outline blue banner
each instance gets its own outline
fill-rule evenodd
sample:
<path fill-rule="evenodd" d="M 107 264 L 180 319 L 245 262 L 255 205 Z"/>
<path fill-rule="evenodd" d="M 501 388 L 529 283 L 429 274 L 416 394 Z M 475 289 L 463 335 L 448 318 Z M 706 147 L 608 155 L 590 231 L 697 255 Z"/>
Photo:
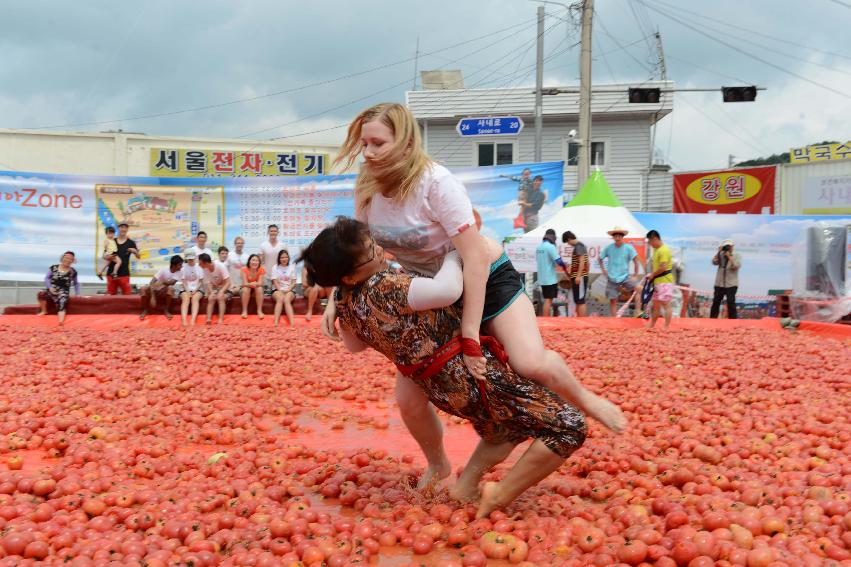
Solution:
<path fill-rule="evenodd" d="M 74 250 L 82 282 L 96 282 L 95 270 L 104 240 L 104 228 L 124 222 L 129 225 L 129 237 L 136 242 L 142 257 L 131 264 L 132 275 L 147 278 L 167 263 L 168 257 L 193 244 L 196 233 L 203 229 L 208 235 L 208 246 L 214 250 L 222 244 L 231 248 L 235 237 L 244 237 L 247 251 L 257 251 L 269 224 L 280 225 L 280 238 L 294 255 L 337 215 L 353 215 L 353 190 L 355 175 L 294 177 L 204 178 L 87 176 L 14 172 L 0 172 L 0 247 L 0 280 L 40 281 L 49 266 L 56 263 L 63 251 Z M 482 233 L 497 240 L 524 231 L 514 223 L 519 211 L 519 188 L 528 186 L 532 177 L 541 176 L 540 188 L 546 196 L 538 215 L 541 220 L 549 217 L 562 206 L 563 162 L 460 168 L 452 171 L 465 185 L 474 206 L 483 220 Z"/>

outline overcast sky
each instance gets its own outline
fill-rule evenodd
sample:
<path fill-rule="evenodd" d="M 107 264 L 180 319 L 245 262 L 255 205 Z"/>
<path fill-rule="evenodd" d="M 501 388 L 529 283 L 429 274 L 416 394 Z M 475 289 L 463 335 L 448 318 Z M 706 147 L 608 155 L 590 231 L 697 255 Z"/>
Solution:
<path fill-rule="evenodd" d="M 377 101 L 403 101 L 414 80 L 414 55 L 419 37 L 419 69 L 462 69 L 468 88 L 534 85 L 535 3 L 527 0 L 345 0 L 298 2 L 286 0 L 201 1 L 147 0 L 143 2 L 30 0 L 4 3 L 0 31 L 0 127 L 82 131 L 124 130 L 157 135 L 266 138 L 283 137 L 294 142 L 339 143 L 345 129 L 332 127 L 347 123 L 359 110 Z M 710 3 L 694 0 L 596 0 L 593 82 L 644 81 L 658 74 L 653 31 L 661 31 L 669 78 L 680 87 L 716 87 L 746 83 L 767 87 L 752 104 L 722 104 L 720 93 L 677 93 L 673 113 L 658 124 L 656 149 L 677 171 L 726 166 L 728 153 L 744 160 L 827 139 L 851 140 L 851 0 L 721 0 Z M 578 84 L 578 32 L 575 14 L 552 2 L 547 8 L 545 87 Z M 165 113 L 170 115 L 130 120 L 137 117 Z"/>

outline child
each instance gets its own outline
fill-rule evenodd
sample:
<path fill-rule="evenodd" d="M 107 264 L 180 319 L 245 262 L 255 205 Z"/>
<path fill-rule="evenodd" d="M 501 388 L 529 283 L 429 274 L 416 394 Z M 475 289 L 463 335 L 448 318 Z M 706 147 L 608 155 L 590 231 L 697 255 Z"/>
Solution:
<path fill-rule="evenodd" d="M 294 291 L 296 280 L 296 271 L 295 266 L 291 264 L 289 253 L 285 248 L 278 252 L 277 262 L 272 271 L 272 284 L 274 289 L 273 296 L 275 300 L 274 315 L 274 326 L 278 327 L 282 308 L 285 309 L 286 314 L 291 330 L 295 329 L 294 318 L 294 313 L 292 302 L 295 298 Z"/>
<path fill-rule="evenodd" d="M 114 227 L 110 226 L 105 229 L 106 238 L 104 243 L 101 260 L 102 260 L 100 269 L 97 272 L 97 277 L 102 280 L 105 273 L 113 277 L 117 277 L 118 271 L 123 262 L 117 254 L 118 248 L 115 237 L 116 231 Z M 113 268 L 110 270 L 110 265 Z"/>
<path fill-rule="evenodd" d="M 458 500 L 476 500 L 478 483 L 486 471 L 506 459 L 517 444 L 530 437 L 536 439 L 502 481 L 483 485 L 477 517 L 487 517 L 491 511 L 506 506 L 524 491 L 553 473 L 584 441 L 587 430 L 578 406 L 616 432 L 622 430 L 627 422 L 618 407 L 587 390 L 574 379 L 569 386 L 570 404 L 543 386 L 519 376 L 510 368 L 501 345 L 491 337 L 481 337 L 485 358 L 485 380 L 476 380 L 466 366 L 461 355 L 480 347 L 477 341 L 460 337 L 461 309 L 457 302 L 462 292 L 462 274 L 456 254 L 449 254 L 434 279 L 418 278 L 389 270 L 381 247 L 377 246 L 364 223 L 341 217 L 334 225 L 323 230 L 305 250 L 302 257 L 313 280 L 321 286 L 341 286 L 338 302 L 343 343 L 352 353 L 371 346 L 395 363 L 400 372 L 416 382 L 434 405 L 447 412 L 470 420 L 482 439 L 451 493 Z"/>
<path fill-rule="evenodd" d="M 191 324 L 194 326 L 196 322 L 200 304 L 200 300 L 204 294 L 204 289 L 202 286 L 204 273 L 201 267 L 196 264 L 197 257 L 195 251 L 190 249 L 184 252 L 185 263 L 181 270 L 176 289 L 181 300 L 181 320 L 184 327 L 188 326 L 188 318 L 190 303 L 191 301 Z"/>

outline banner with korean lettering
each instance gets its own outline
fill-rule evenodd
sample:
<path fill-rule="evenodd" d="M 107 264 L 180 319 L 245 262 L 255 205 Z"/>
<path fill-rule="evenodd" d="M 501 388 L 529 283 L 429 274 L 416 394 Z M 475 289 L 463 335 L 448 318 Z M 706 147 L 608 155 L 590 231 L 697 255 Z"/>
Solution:
<path fill-rule="evenodd" d="M 104 228 L 127 223 L 130 237 L 136 242 L 140 258 L 131 258 L 131 273 L 139 284 L 167 264 L 169 257 L 192 245 L 199 230 L 208 234 L 207 245 L 215 251 L 221 244 L 231 247 L 237 235 L 245 239 L 245 251 L 257 251 L 270 223 L 280 226 L 280 238 L 294 255 L 336 216 L 354 214 L 353 194 L 355 175 L 278 177 L 117 177 L 66 175 L 0 171 L 0 280 L 39 281 L 65 250 L 75 251 L 81 282 L 97 282 L 95 271 L 104 243 Z M 482 232 L 498 240 L 522 230 L 514 227 L 520 188 L 527 168 L 537 178 L 545 198 L 539 213 L 543 219 L 562 206 L 563 161 L 505 166 L 459 168 L 453 171 L 465 186 L 482 219 Z"/>
<path fill-rule="evenodd" d="M 740 168 L 703 172 L 694 172 L 673 174 L 674 204 L 673 213 L 710 213 L 727 214 L 731 213 L 766 214 L 774 214 L 776 175 L 776 165 L 765 167 Z"/>
<path fill-rule="evenodd" d="M 310 176 L 325 175 L 330 164 L 328 154 L 296 152 L 275 152 L 183 149 L 163 148 L 151 148 L 150 171 L 151 176 L 172 177 L 186 177 L 193 176 L 216 177 L 297 176 Z"/>
<path fill-rule="evenodd" d="M 819 144 L 798 148 L 792 148 L 789 153 L 789 164 L 803 164 L 815 162 L 847 160 L 851 160 L 851 141 L 844 143 L 829 143 Z"/>

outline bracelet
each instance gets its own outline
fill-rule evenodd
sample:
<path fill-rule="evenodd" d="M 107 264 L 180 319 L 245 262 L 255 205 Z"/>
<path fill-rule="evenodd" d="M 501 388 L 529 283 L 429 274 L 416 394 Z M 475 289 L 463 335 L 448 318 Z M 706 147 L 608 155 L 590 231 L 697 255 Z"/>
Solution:
<path fill-rule="evenodd" d="M 481 346 L 479 342 L 473 339 L 462 337 L 461 340 L 461 344 L 462 354 L 473 357 L 483 357 L 484 355 L 481 349 Z"/>

